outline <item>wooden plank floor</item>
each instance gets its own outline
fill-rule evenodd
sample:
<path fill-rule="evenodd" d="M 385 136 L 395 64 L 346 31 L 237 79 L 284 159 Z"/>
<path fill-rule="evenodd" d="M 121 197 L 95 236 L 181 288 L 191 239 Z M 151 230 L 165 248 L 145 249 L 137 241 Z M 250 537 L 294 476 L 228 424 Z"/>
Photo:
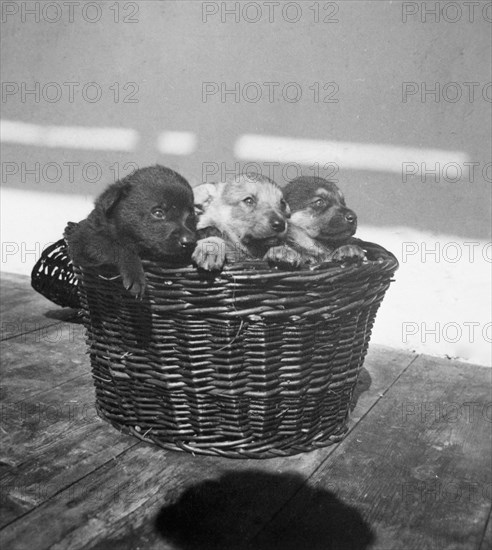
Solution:
<path fill-rule="evenodd" d="M 335 550 L 492 550 L 491 369 L 423 356 L 379 346 L 371 346 L 361 377 L 360 395 L 350 421 L 351 430 L 342 443 L 293 457 L 262 460 L 231 460 L 162 450 L 121 434 L 97 417 L 82 327 L 74 322 L 74 312 L 60 309 L 30 290 L 28 278 L 2 274 L 2 395 L 0 484 L 1 494 L 0 543 L 3 549 L 106 549 Z"/>

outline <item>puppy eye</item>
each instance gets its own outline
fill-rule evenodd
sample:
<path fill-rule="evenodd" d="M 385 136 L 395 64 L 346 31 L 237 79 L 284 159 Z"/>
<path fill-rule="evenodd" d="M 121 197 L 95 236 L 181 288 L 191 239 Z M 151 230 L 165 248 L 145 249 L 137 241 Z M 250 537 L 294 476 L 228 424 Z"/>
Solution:
<path fill-rule="evenodd" d="M 250 206 L 254 205 L 254 199 L 251 197 L 246 197 L 243 201 L 246 205 Z"/>
<path fill-rule="evenodd" d="M 285 200 L 283 199 L 282 198 L 280 202 L 281 208 L 282 210 L 286 210 L 287 208 L 287 204 Z"/>
<path fill-rule="evenodd" d="M 313 205 L 318 208 L 322 208 L 326 206 L 326 202 L 322 199 L 316 199 L 318 200 L 314 201 Z"/>
<path fill-rule="evenodd" d="M 163 209 L 161 208 L 155 207 L 157 208 L 153 208 L 151 212 L 152 216 L 157 219 L 164 219 L 165 215 L 165 213 Z"/>

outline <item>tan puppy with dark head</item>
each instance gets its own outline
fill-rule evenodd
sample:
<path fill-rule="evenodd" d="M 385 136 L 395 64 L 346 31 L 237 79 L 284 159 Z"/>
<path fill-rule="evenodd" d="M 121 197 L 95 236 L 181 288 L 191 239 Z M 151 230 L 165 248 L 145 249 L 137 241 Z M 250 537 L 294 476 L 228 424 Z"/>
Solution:
<path fill-rule="evenodd" d="M 288 246 L 275 248 L 275 262 L 278 265 L 314 265 L 329 261 L 364 261 L 365 256 L 364 250 L 359 246 L 360 240 L 353 238 L 357 228 L 357 217 L 354 211 L 346 206 L 345 199 L 339 188 L 332 182 L 322 178 L 303 176 L 295 179 L 288 183 L 284 190 L 284 195 L 292 211 L 292 215 L 287 238 Z"/>
<path fill-rule="evenodd" d="M 226 261 L 232 263 L 243 260 L 265 258 L 271 248 L 284 242 L 287 234 L 287 221 L 290 216 L 290 210 L 279 186 L 268 178 L 256 173 L 247 173 L 235 177 L 232 181 L 197 186 L 194 190 L 196 212 L 200 217 L 197 225 L 199 240 L 193 254 L 193 259 L 198 267 L 208 271 L 220 270 Z"/>

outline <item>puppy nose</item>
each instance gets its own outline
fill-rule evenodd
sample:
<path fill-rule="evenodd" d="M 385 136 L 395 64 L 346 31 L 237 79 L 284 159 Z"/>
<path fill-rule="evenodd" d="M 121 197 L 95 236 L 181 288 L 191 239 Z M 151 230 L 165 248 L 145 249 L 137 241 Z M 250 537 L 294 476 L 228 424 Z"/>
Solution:
<path fill-rule="evenodd" d="M 196 240 L 192 237 L 187 235 L 183 235 L 180 239 L 179 243 L 181 247 L 185 249 L 189 249 L 193 248 L 196 244 Z"/>
<path fill-rule="evenodd" d="M 349 223 L 353 224 L 357 221 L 357 217 L 355 213 L 350 211 L 345 214 L 345 218 Z"/>
<path fill-rule="evenodd" d="M 271 221 L 271 226 L 275 232 L 281 232 L 285 230 L 286 225 L 284 220 L 282 219 L 275 219 Z"/>

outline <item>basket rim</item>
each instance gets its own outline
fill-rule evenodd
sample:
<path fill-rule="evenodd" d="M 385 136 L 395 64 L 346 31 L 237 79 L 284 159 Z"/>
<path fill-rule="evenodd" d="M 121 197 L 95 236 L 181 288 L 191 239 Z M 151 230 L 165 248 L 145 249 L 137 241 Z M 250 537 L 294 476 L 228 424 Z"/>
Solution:
<path fill-rule="evenodd" d="M 266 320 L 284 317 L 332 316 L 343 311 L 354 310 L 364 303 L 370 304 L 381 298 L 392 280 L 393 273 L 398 267 L 398 262 L 392 254 L 378 245 L 368 242 L 368 246 L 380 259 L 359 263 L 321 265 L 315 269 L 304 268 L 291 270 L 269 267 L 265 261 L 252 261 L 228 265 L 222 272 L 205 272 L 191 265 L 183 267 L 169 267 L 162 263 L 151 260 L 142 260 L 147 279 L 148 299 L 152 301 L 153 310 L 160 314 L 207 315 L 216 318 L 243 318 L 258 315 Z M 98 288 L 102 278 L 110 284 L 120 277 L 113 272 L 103 272 L 98 268 L 75 268 L 75 272 L 81 275 L 83 282 L 81 292 L 87 284 L 90 289 Z M 118 297 L 122 291 L 121 299 L 128 300 L 127 292 L 118 288 Z M 100 292 L 98 299 L 105 299 Z M 133 307 L 135 300 L 129 300 Z"/>
<path fill-rule="evenodd" d="M 207 272 L 198 268 L 194 265 L 190 264 L 182 266 L 170 266 L 163 261 L 146 258 L 142 258 L 142 262 L 147 271 L 157 274 L 167 274 L 172 275 L 198 273 L 210 277 L 219 276 L 239 282 L 243 279 L 252 280 L 256 279 L 261 280 L 266 279 L 287 278 L 292 281 L 313 280 L 321 280 L 326 277 L 332 277 L 337 275 L 344 276 L 364 268 L 369 269 L 377 269 L 395 271 L 399 268 L 399 262 L 393 253 L 373 242 L 354 239 L 355 243 L 374 256 L 379 254 L 379 259 L 368 259 L 361 263 L 350 262 L 346 264 L 334 262 L 326 262 L 311 266 L 303 266 L 291 269 L 270 266 L 267 262 L 261 259 L 254 259 L 225 265 L 221 272 Z"/>

